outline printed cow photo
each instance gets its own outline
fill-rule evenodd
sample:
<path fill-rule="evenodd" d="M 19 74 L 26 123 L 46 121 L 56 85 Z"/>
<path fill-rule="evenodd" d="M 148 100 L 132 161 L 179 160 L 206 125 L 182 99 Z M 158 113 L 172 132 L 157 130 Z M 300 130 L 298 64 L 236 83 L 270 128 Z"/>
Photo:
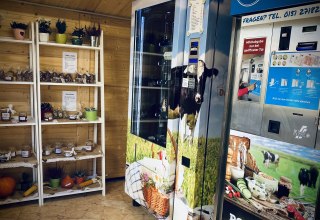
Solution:
<path fill-rule="evenodd" d="M 178 118 L 185 119 L 186 124 L 191 132 L 191 137 L 185 137 L 184 140 L 188 138 L 192 139 L 194 130 L 200 110 L 203 99 L 205 88 L 206 81 L 208 77 L 216 77 L 218 74 L 218 70 L 214 68 L 211 69 L 207 68 L 205 62 L 199 59 L 198 64 L 196 69 L 193 70 L 194 66 L 186 66 L 173 68 L 171 71 L 171 75 L 177 79 L 191 80 L 187 86 L 186 84 L 178 82 L 180 86 L 182 84 L 182 87 L 173 89 L 172 93 L 169 97 L 169 107 L 168 105 L 169 118 Z M 191 73 L 192 71 L 196 71 L 196 75 Z M 175 97 L 171 100 L 170 97 Z M 178 91 L 180 94 L 178 95 Z"/>
<path fill-rule="evenodd" d="M 263 150 L 262 153 L 264 158 L 263 163 L 265 166 L 265 167 L 269 168 L 270 167 L 270 163 L 272 163 L 276 165 L 277 168 L 279 165 L 280 158 L 278 154 L 275 154 L 269 151 L 267 151 Z"/>

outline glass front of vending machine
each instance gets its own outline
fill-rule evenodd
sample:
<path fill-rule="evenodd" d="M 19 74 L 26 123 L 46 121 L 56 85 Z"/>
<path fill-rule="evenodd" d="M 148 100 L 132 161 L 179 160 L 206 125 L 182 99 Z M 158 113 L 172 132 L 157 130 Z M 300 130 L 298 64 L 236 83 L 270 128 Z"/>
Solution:
<path fill-rule="evenodd" d="M 127 163 L 125 189 L 126 193 L 133 199 L 133 204 L 143 206 L 158 219 L 165 219 L 172 215 L 175 177 L 177 141 L 179 114 L 176 110 L 180 94 L 181 80 L 181 69 L 183 58 L 185 26 L 187 1 L 181 0 L 140 0 L 132 3 L 130 62 L 128 124 L 126 162 Z"/>
<path fill-rule="evenodd" d="M 214 217 L 214 195 L 216 191 L 217 169 L 220 157 L 218 153 L 220 144 L 220 136 L 223 119 L 226 80 L 227 76 L 228 57 L 230 46 L 232 17 L 229 15 L 230 1 L 204 0 L 152 0 L 140 0 L 133 3 L 132 18 L 131 53 L 129 92 L 129 101 L 125 185 L 125 191 L 134 200 L 134 204 L 143 206 L 152 215 L 157 219 L 173 219 L 177 220 L 196 219 L 203 219 L 208 220 Z"/>
<path fill-rule="evenodd" d="M 233 48 L 230 53 L 229 70 L 229 96 L 226 107 L 225 120 L 224 145 L 221 149 L 221 155 L 224 161 L 220 165 L 220 174 L 226 178 L 219 178 L 215 209 L 223 211 L 217 214 L 223 219 L 241 220 L 248 219 L 320 219 L 319 190 L 320 181 L 319 173 L 320 167 L 319 118 L 320 84 L 320 1 L 290 1 L 258 0 L 254 1 L 234 0 L 231 4 L 231 13 L 234 17 L 233 40 L 231 44 Z"/>

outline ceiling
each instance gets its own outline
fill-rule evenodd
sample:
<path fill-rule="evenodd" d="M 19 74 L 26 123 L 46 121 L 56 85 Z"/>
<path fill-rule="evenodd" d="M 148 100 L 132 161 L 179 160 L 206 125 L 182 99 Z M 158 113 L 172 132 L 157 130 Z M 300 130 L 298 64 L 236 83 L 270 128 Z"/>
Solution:
<path fill-rule="evenodd" d="M 58 7 L 70 9 L 83 11 L 100 14 L 120 17 L 129 18 L 131 17 L 131 10 L 132 2 L 135 0 L 68 0 L 54 0 L 56 1 L 50 0 L 22 0 L 18 2 L 28 2 L 34 4 L 38 4 Z"/>

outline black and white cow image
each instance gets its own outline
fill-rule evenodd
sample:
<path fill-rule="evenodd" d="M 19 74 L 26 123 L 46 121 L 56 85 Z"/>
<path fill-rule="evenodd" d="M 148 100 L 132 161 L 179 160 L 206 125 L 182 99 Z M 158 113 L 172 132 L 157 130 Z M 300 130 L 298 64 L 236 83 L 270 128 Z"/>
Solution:
<path fill-rule="evenodd" d="M 309 170 L 308 170 L 305 168 L 301 168 L 298 175 L 298 178 L 300 182 L 300 196 L 303 196 L 304 194 L 304 190 L 307 185 L 308 185 L 309 181 Z"/>
<path fill-rule="evenodd" d="M 170 97 L 176 97 L 170 100 L 169 96 L 169 118 L 175 118 L 180 116 L 181 120 L 185 116 L 186 123 L 192 134 L 197 121 L 197 119 L 203 100 L 205 90 L 205 86 L 207 78 L 212 76 L 216 77 L 218 74 L 218 70 L 214 68 L 210 69 L 206 67 L 206 65 L 203 61 L 199 60 L 196 71 L 196 75 L 190 73 L 190 67 L 184 66 L 179 68 L 175 68 L 171 70 L 171 75 L 179 79 L 178 82 L 181 85 L 180 90 L 179 100 L 177 100 L 177 93 L 178 89 L 174 87 L 174 94 Z M 190 82 L 194 82 L 194 86 L 184 86 L 181 79 L 186 79 L 186 76 L 189 76 Z"/>
<path fill-rule="evenodd" d="M 264 150 L 262 151 L 264 159 L 263 162 L 265 166 L 265 167 L 269 168 L 270 164 L 270 163 L 274 163 L 277 167 L 279 164 L 280 158 L 278 154 L 275 154 L 269 151 L 264 151 Z"/>
<path fill-rule="evenodd" d="M 316 188 L 316 184 L 319 174 L 319 172 L 316 166 L 311 166 L 309 170 L 309 182 L 308 186 L 311 187 Z"/>
<path fill-rule="evenodd" d="M 300 196 L 303 196 L 304 194 L 304 190 L 306 186 L 311 187 L 317 188 L 316 187 L 316 183 L 318 178 L 319 172 L 317 168 L 318 167 L 313 166 L 312 165 L 308 171 L 306 168 L 301 168 L 298 175 L 298 178 L 300 182 Z"/>

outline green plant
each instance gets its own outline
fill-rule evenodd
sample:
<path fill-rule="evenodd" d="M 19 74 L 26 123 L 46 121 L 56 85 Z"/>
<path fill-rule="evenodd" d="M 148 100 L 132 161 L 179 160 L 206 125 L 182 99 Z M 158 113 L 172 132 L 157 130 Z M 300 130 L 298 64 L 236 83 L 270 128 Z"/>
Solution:
<path fill-rule="evenodd" d="M 89 36 L 94 36 L 99 37 L 101 34 L 101 30 L 100 25 L 99 23 L 97 28 L 95 25 L 95 23 L 92 27 L 90 26 L 87 28 L 85 25 L 86 34 Z"/>
<path fill-rule="evenodd" d="M 41 111 L 52 111 L 52 109 L 53 109 L 51 104 L 49 103 L 41 103 Z"/>
<path fill-rule="evenodd" d="M 152 178 L 151 178 L 145 173 L 141 174 L 140 175 L 141 180 L 145 185 L 147 187 L 155 187 L 155 183 Z"/>
<path fill-rule="evenodd" d="M 23 23 L 20 23 L 13 21 L 10 25 L 12 29 L 21 29 L 26 30 L 28 27 L 28 25 Z"/>
<path fill-rule="evenodd" d="M 84 28 L 79 28 L 75 27 L 74 32 L 73 30 L 72 36 L 79 37 L 77 38 L 82 38 L 86 35 L 85 34 Z"/>
<path fill-rule="evenodd" d="M 84 170 L 78 170 L 74 172 L 74 176 L 77 177 L 85 177 L 86 173 L 86 171 Z"/>
<path fill-rule="evenodd" d="M 66 26 L 67 28 L 65 20 L 62 20 L 58 19 L 56 23 L 56 27 L 58 31 L 59 34 L 64 34 L 66 31 Z"/>
<path fill-rule="evenodd" d="M 95 111 L 97 110 L 93 107 L 89 108 L 91 107 L 85 107 L 85 111 Z"/>
<path fill-rule="evenodd" d="M 51 31 L 51 27 L 50 29 L 51 21 L 43 19 L 39 19 L 41 20 L 38 20 L 39 26 L 39 32 L 42 33 L 49 33 L 50 35 Z"/>
<path fill-rule="evenodd" d="M 51 180 L 52 179 L 60 179 L 62 177 L 63 173 L 63 168 L 61 167 L 51 167 L 53 168 L 48 168 L 48 174 Z"/>

